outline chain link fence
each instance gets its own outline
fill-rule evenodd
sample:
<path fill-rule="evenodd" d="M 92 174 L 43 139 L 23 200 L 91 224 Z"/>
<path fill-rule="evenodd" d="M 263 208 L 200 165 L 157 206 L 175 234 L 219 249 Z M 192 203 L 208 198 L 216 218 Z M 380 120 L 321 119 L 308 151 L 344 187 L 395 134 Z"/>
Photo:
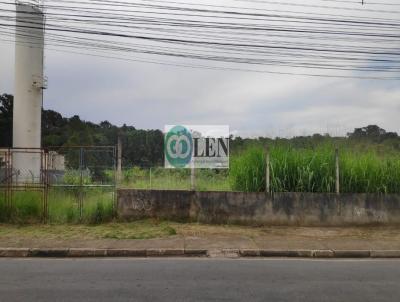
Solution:
<path fill-rule="evenodd" d="M 64 222 L 77 222 L 98 223 L 111 220 L 115 216 L 116 208 L 116 148 L 113 146 L 91 146 L 75 147 L 49 148 L 49 168 L 48 172 L 50 189 L 49 196 L 49 214 L 51 221 Z"/>
<path fill-rule="evenodd" d="M 124 188 L 143 189 L 170 190 L 186 190 L 209 191 L 230 191 L 230 188 L 228 174 L 228 170 L 216 169 L 173 169 L 165 168 L 162 166 L 135 166 L 131 167 L 125 167 L 122 171 L 122 177 L 119 186 Z"/>
<path fill-rule="evenodd" d="M 71 147 L 54 147 L 43 149 L 0 149 L 0 221 L 7 221 L 24 222 L 37 221 L 67 223 L 83 222 L 88 223 L 98 223 L 111 220 L 115 217 L 116 207 L 116 148 L 112 146 L 75 146 Z"/>

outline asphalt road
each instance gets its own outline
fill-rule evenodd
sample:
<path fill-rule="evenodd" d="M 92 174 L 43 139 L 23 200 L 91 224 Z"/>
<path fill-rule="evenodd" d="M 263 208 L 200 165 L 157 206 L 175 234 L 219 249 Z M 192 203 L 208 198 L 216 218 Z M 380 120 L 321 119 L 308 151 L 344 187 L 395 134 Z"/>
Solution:
<path fill-rule="evenodd" d="M 219 301 L 319 301 L 362 301 L 400 301 L 400 261 L 392 260 L 292 260 L 276 259 L 262 260 L 170 259 L 113 259 L 0 259 L 0 301 L 97 301 Z"/>

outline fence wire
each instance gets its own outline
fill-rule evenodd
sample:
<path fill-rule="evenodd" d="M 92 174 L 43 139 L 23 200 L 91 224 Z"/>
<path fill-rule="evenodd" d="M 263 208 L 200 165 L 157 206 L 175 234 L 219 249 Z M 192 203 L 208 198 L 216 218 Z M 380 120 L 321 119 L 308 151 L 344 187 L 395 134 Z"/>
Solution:
<path fill-rule="evenodd" d="M 112 146 L 66 146 L 41 149 L 0 149 L 0 213 L 0 221 L 8 221 L 12 220 L 21 221 L 41 220 L 45 222 L 79 222 L 98 223 L 114 218 L 116 213 L 116 148 Z"/>

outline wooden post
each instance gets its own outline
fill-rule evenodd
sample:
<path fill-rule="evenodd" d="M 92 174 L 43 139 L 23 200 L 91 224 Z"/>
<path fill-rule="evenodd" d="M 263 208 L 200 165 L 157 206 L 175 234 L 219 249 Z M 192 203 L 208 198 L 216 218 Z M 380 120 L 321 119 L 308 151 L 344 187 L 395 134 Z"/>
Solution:
<path fill-rule="evenodd" d="M 336 182 L 336 193 L 339 194 L 340 192 L 340 179 L 339 162 L 339 152 L 337 148 L 336 147 L 335 154 L 335 164 Z"/>
<path fill-rule="evenodd" d="M 194 163 L 191 168 L 191 190 L 194 191 L 195 191 L 195 172 Z"/>
<path fill-rule="evenodd" d="M 149 171 L 149 188 L 151 191 L 152 187 L 152 169 L 150 166 Z"/>
<path fill-rule="evenodd" d="M 117 149 L 117 184 L 121 183 L 122 179 L 122 143 L 121 138 L 122 137 L 118 136 Z"/>
<path fill-rule="evenodd" d="M 270 191 L 270 156 L 268 146 L 266 149 L 266 193 L 270 193 L 271 189 Z"/>

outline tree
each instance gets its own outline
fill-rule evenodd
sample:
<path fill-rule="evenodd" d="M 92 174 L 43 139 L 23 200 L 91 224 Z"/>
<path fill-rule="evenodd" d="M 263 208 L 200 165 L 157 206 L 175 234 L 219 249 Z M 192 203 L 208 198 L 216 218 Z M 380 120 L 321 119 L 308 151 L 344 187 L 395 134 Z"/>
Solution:
<path fill-rule="evenodd" d="M 385 134 L 386 132 L 385 130 L 381 128 L 376 125 L 368 125 L 368 126 L 360 128 L 355 128 L 353 133 L 349 133 L 348 136 L 351 138 L 375 138 Z"/>
<path fill-rule="evenodd" d="M 13 114 L 13 96 L 8 94 L 2 94 L 0 97 L 0 147 L 12 147 L 12 128 L 13 118 L 12 120 Z"/>
<path fill-rule="evenodd" d="M 65 119 L 63 118 L 61 114 L 55 111 L 51 110 L 42 110 L 42 146 L 61 146 L 67 140 L 67 136 L 65 130 L 67 124 Z"/>
<path fill-rule="evenodd" d="M 390 139 L 394 139 L 398 138 L 398 134 L 394 132 L 388 132 L 384 129 L 383 129 L 376 125 L 368 125 L 368 126 L 360 128 L 355 128 L 353 133 L 348 133 L 348 137 L 352 139 L 358 139 L 362 138 L 371 140 L 377 142 L 382 142 L 385 140 Z"/>

